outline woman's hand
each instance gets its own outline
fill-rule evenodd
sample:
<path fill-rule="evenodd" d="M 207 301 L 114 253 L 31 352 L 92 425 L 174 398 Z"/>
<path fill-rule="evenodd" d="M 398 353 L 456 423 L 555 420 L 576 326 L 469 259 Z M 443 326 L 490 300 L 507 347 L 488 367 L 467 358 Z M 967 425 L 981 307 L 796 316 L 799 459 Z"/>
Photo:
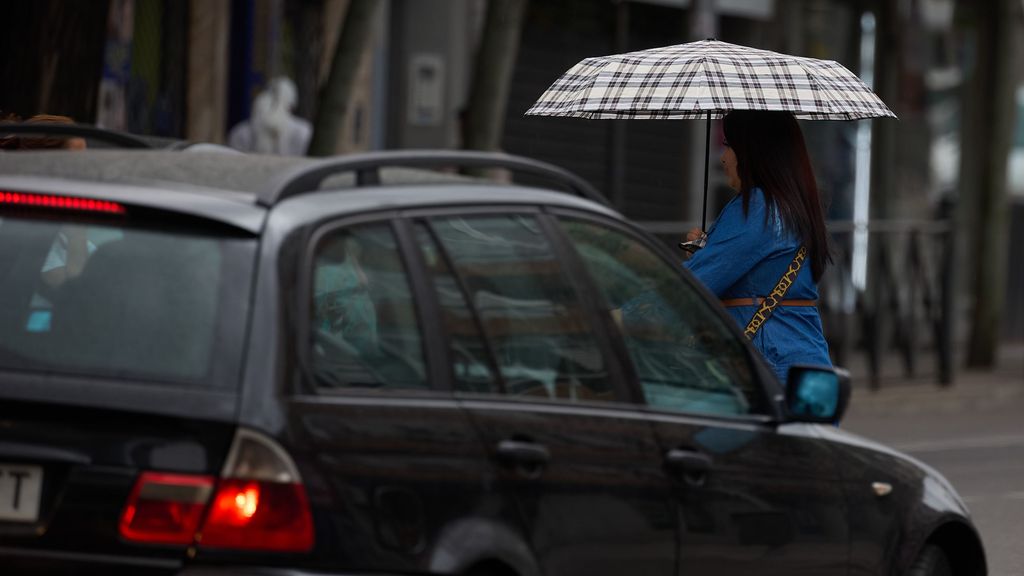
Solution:
<path fill-rule="evenodd" d="M 686 241 L 679 244 L 682 249 L 691 255 L 701 248 L 703 248 L 706 242 L 706 235 L 700 228 L 694 228 L 687 232 L 686 237 Z"/>

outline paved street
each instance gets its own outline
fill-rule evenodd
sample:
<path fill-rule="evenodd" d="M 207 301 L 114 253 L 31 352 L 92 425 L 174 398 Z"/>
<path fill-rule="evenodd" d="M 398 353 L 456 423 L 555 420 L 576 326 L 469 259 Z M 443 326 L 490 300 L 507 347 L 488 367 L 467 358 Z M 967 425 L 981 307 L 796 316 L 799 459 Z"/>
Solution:
<path fill-rule="evenodd" d="M 886 379 L 878 392 L 871 392 L 854 370 L 854 396 L 843 426 L 859 434 L 887 443 L 931 465 L 948 477 L 967 502 L 984 539 L 991 576 L 1018 576 L 1024 573 L 1024 549 L 1019 545 L 1024 538 L 1024 345 L 1004 346 L 998 369 L 991 374 L 960 372 L 954 387 L 942 389 L 927 375 L 909 381 L 897 378 Z"/>

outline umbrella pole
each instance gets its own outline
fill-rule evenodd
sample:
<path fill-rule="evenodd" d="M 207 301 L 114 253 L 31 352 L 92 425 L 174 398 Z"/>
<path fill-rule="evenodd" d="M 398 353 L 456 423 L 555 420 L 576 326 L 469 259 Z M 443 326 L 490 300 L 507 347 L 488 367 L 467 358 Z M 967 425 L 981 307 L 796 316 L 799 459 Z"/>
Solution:
<path fill-rule="evenodd" d="M 709 174 L 709 159 L 710 145 L 711 123 L 711 112 L 708 112 L 706 123 L 706 143 L 705 154 L 704 177 L 704 184 L 702 209 L 701 230 L 706 232 L 706 211 L 708 190 Z"/>

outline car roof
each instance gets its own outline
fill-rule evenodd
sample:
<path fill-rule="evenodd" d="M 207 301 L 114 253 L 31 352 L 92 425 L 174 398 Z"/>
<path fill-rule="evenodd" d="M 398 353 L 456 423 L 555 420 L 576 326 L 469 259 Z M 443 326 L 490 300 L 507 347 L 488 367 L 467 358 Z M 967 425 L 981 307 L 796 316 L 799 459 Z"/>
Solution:
<path fill-rule="evenodd" d="M 277 174 L 300 165 L 307 160 L 300 158 L 207 152 L 187 152 L 155 150 L 88 150 L 84 151 L 61 151 L 15 152 L 0 154 L 0 175 L 36 176 L 90 182 L 159 188 L 164 190 L 187 189 L 228 197 L 247 203 L 256 203 L 257 193 Z"/>
<path fill-rule="evenodd" d="M 0 153 L 0 189 L 89 196 L 195 214 L 258 233 L 266 209 L 288 199 L 317 192 L 318 203 L 325 198 L 320 192 L 348 189 L 352 202 L 333 203 L 332 207 L 343 212 L 371 209 L 375 199 L 390 207 L 466 204 L 470 203 L 543 204 L 595 209 L 611 215 L 615 212 L 601 205 L 598 193 L 574 176 L 547 165 L 515 156 L 459 151 L 397 151 L 343 156 L 327 159 L 246 154 L 217 151 L 107 150 L 20 152 Z M 565 179 L 563 184 L 582 196 L 597 197 L 598 203 L 560 191 L 493 182 L 485 179 L 404 166 L 433 166 L 447 158 L 455 163 L 467 162 L 471 165 L 487 165 L 497 161 L 536 175 Z M 417 195 L 380 189 L 402 189 L 419 188 Z"/>

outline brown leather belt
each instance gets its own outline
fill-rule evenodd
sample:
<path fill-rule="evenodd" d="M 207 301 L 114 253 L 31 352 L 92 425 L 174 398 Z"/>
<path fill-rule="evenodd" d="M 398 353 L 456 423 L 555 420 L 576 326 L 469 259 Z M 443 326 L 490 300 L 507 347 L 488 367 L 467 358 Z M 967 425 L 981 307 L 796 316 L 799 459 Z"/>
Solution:
<path fill-rule="evenodd" d="M 721 303 L 726 307 L 751 306 L 759 306 L 765 299 L 761 297 L 755 298 L 749 297 L 747 298 L 734 298 L 721 300 Z M 808 299 L 785 299 L 778 304 L 782 306 L 803 307 L 813 307 L 817 306 L 817 301 Z"/>

